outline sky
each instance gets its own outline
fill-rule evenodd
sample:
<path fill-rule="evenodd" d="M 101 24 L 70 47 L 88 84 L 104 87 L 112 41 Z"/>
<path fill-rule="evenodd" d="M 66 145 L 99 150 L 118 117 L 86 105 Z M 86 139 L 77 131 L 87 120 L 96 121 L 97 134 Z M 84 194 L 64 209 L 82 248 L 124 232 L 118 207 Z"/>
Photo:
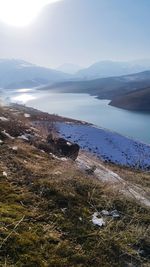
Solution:
<path fill-rule="evenodd" d="M 55 3 L 46 5 L 32 21 L 28 25 L 20 27 L 16 27 L 6 24 L 0 20 L 0 58 L 19 58 L 43 66 L 54 68 L 65 63 L 70 63 L 77 64 L 84 67 L 96 62 L 103 60 L 110 60 L 125 61 L 143 58 L 150 58 L 150 18 L 149 14 L 150 8 L 150 0 L 62 0 Z"/>

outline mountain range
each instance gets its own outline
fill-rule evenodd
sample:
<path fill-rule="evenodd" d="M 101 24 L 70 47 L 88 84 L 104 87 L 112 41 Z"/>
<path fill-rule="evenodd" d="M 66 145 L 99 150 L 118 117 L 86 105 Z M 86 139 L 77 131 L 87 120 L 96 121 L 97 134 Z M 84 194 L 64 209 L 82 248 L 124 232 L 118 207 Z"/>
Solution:
<path fill-rule="evenodd" d="M 43 89 L 55 91 L 65 93 L 86 93 L 96 97 L 100 99 L 106 99 L 111 100 L 110 105 L 122 108 L 134 110 L 145 110 L 150 111 L 150 96 L 148 99 L 147 97 L 150 92 L 150 71 L 145 71 L 139 73 L 121 76 L 104 78 L 86 81 L 69 81 L 53 84 L 54 85 L 44 87 Z"/>
<path fill-rule="evenodd" d="M 92 65 L 87 68 L 80 69 L 82 68 L 78 65 L 70 64 L 64 64 L 56 69 L 52 69 L 39 66 L 33 64 L 19 59 L 0 59 L 0 87 L 7 88 L 35 87 L 48 84 L 52 84 L 57 82 L 68 81 L 89 81 L 93 79 L 96 79 L 110 77 L 126 75 L 134 73 L 141 72 L 146 70 L 150 70 L 150 60 L 138 60 L 130 62 L 101 61 Z"/>
<path fill-rule="evenodd" d="M 107 60 L 98 62 L 91 65 L 87 68 L 79 70 L 76 74 L 77 76 L 78 77 L 85 80 L 107 77 L 118 76 L 130 74 L 144 71 L 149 70 L 150 70 L 150 60 L 148 59 L 140 59 L 142 60 L 137 60 L 126 62 L 128 61 L 123 62 L 119 61 L 113 61 Z"/>
<path fill-rule="evenodd" d="M 38 66 L 22 60 L 14 59 L 0 59 L 0 88 L 11 89 L 24 88 L 39 87 L 43 89 L 71 93 L 87 93 L 101 99 L 106 99 L 111 100 L 110 105 L 113 105 L 117 107 L 134 110 L 150 110 L 150 60 L 142 60 L 130 62 L 119 62 L 105 61 L 94 64 L 86 69 L 79 70 L 80 67 L 72 64 L 65 64 L 56 70 Z M 96 79 L 93 77 L 99 77 Z M 142 70 L 145 71 L 138 72 Z"/>
<path fill-rule="evenodd" d="M 59 91 L 59 92 L 72 93 L 87 93 L 101 99 L 107 99 L 111 100 L 119 96 L 122 96 L 126 94 L 149 86 L 150 84 L 150 71 L 144 71 L 146 72 L 141 72 L 139 73 L 121 76 L 104 78 L 86 81 L 68 81 L 56 83 L 52 85 L 50 85 L 43 87 L 43 89 Z"/>
<path fill-rule="evenodd" d="M 41 85 L 53 83 L 53 82 L 65 80 L 70 78 L 70 75 L 56 70 L 51 69 L 38 66 L 30 63 L 23 60 L 13 59 L 0 59 L 0 87 L 7 88 L 15 88 L 34 87 L 41 86 Z"/>

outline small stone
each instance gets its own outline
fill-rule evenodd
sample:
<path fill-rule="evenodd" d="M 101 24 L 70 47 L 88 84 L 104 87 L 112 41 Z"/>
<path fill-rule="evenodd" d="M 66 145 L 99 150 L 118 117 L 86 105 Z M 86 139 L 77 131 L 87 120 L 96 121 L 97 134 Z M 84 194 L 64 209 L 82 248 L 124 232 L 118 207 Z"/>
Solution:
<path fill-rule="evenodd" d="M 4 171 L 3 174 L 4 177 L 8 177 L 7 173 Z"/>
<path fill-rule="evenodd" d="M 114 219 L 119 218 L 120 218 L 120 215 L 117 210 L 113 210 L 113 212 L 112 210 L 110 214 Z"/>
<path fill-rule="evenodd" d="M 18 147 L 17 146 L 13 146 L 12 149 L 13 151 L 17 151 L 18 149 Z"/>

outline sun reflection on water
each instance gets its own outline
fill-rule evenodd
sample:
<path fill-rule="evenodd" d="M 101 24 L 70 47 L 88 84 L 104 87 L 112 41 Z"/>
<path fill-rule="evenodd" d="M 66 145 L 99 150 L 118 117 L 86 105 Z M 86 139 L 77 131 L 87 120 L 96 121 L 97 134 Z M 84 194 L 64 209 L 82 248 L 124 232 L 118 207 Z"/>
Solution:
<path fill-rule="evenodd" d="M 12 102 L 19 102 L 23 104 L 25 104 L 29 101 L 37 98 L 31 94 L 23 93 L 25 94 L 21 94 L 16 96 L 12 98 Z"/>

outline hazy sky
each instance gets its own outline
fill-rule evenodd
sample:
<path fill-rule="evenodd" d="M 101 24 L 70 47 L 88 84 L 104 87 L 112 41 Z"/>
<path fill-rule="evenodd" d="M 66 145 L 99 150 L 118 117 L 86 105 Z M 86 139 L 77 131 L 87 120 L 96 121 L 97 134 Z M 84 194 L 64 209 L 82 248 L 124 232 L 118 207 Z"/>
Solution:
<path fill-rule="evenodd" d="M 25 27 L 16 28 L 6 25 L 0 21 L 0 58 L 20 58 L 38 64 L 50 67 L 55 67 L 64 63 L 73 63 L 85 66 L 97 61 L 106 59 L 119 60 L 126 60 L 142 58 L 150 58 L 150 0 L 63 0 L 59 2 L 51 4 L 45 7 L 31 24 Z"/>

